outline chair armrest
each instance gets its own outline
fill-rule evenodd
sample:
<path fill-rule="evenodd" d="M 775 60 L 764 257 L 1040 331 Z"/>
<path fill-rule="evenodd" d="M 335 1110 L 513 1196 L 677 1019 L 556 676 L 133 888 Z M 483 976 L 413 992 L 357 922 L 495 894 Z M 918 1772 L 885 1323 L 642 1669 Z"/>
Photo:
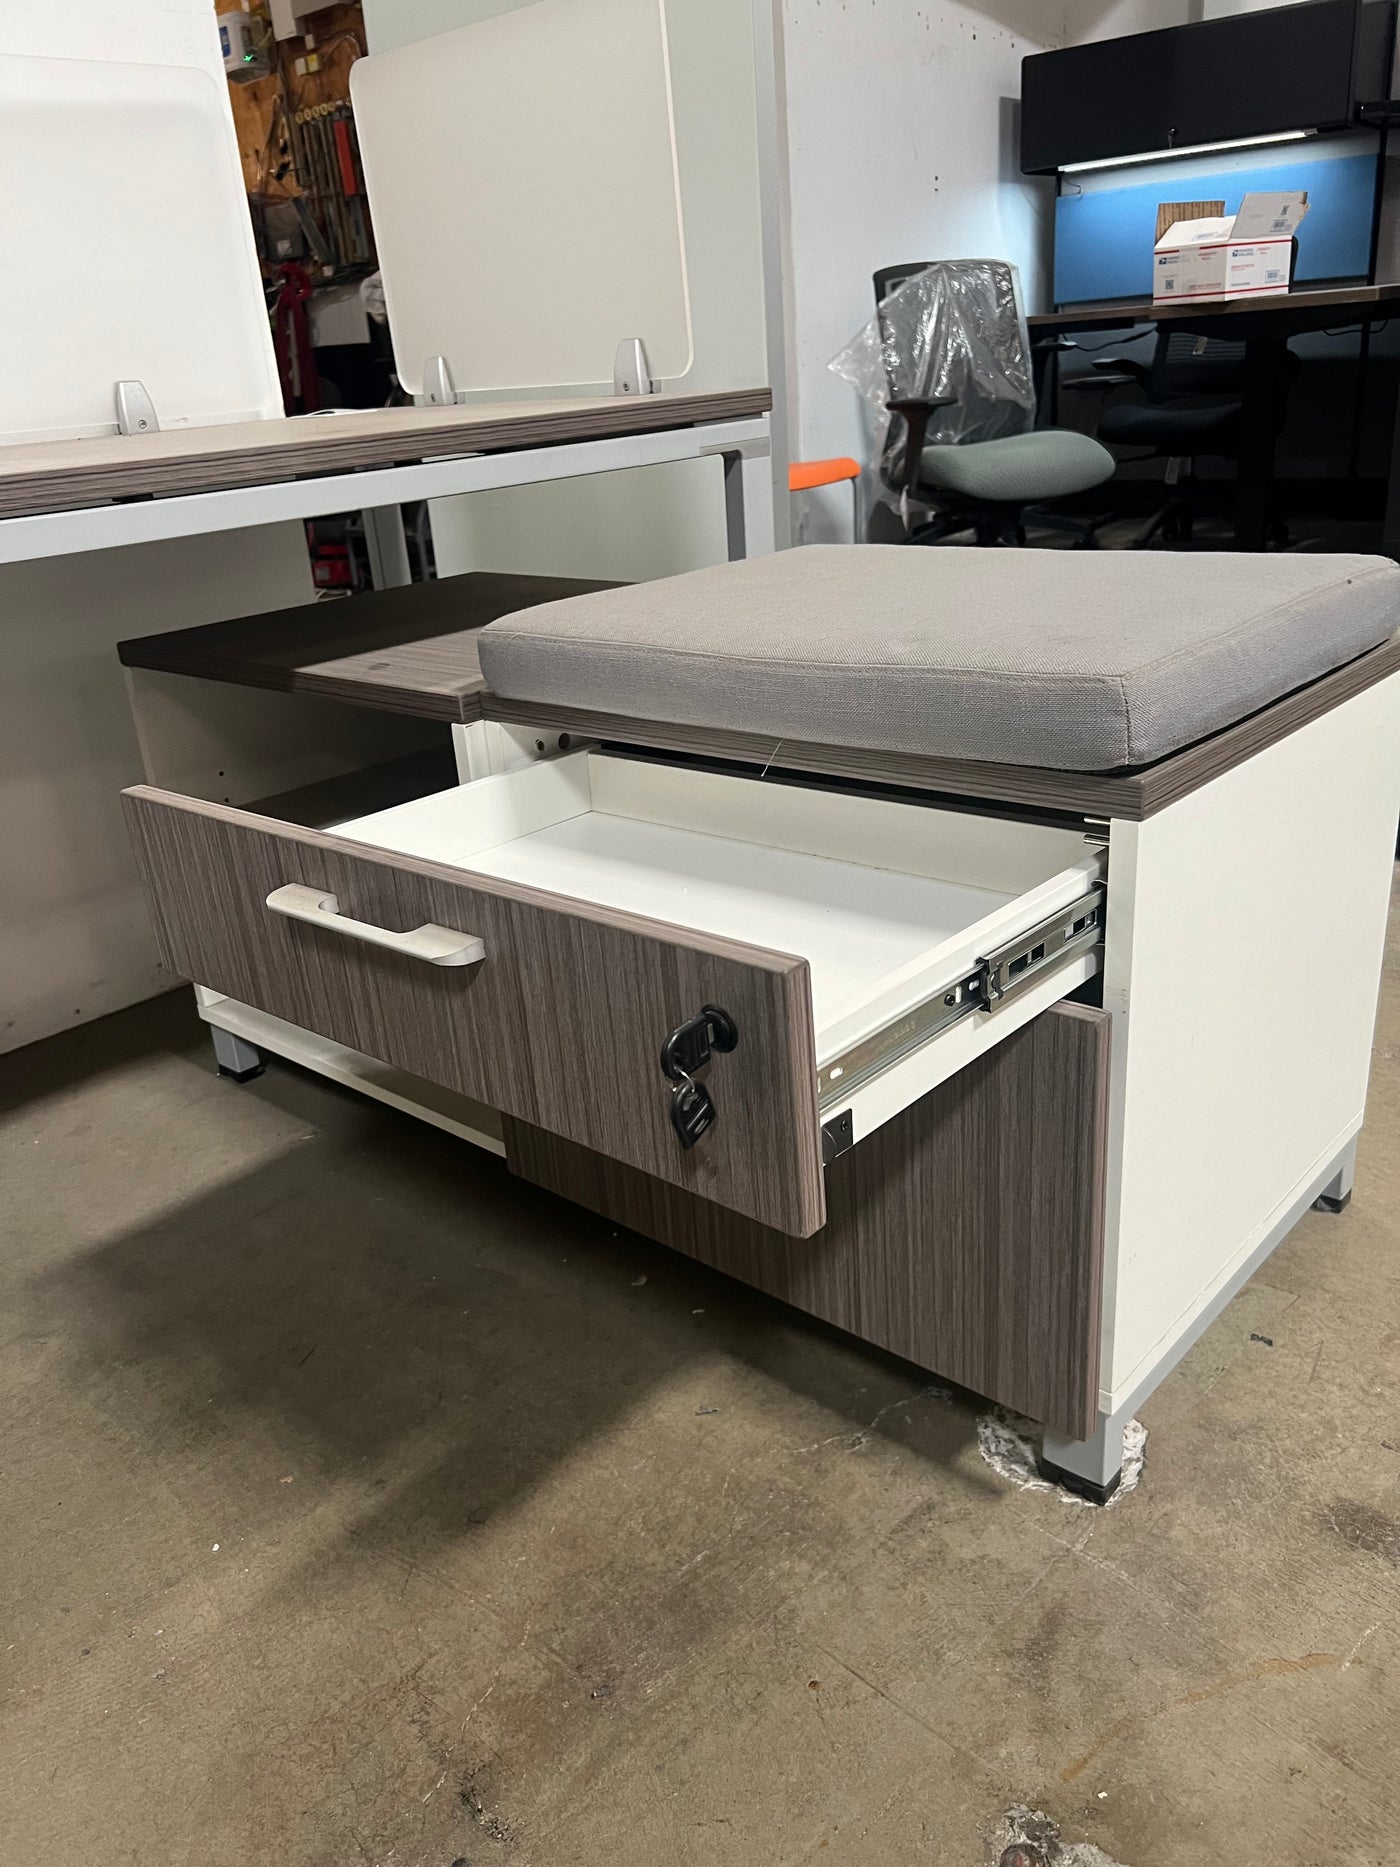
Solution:
<path fill-rule="evenodd" d="M 1106 393 L 1116 388 L 1127 386 L 1140 381 L 1138 377 L 1125 373 L 1110 372 L 1096 367 L 1096 373 L 1064 379 L 1060 384 L 1061 392 L 1091 393 L 1095 392 Z"/>
<path fill-rule="evenodd" d="M 917 483 L 930 418 L 935 411 L 952 403 L 956 398 L 949 396 L 940 398 L 905 398 L 888 402 L 886 406 L 889 412 L 902 418 L 907 426 L 904 457 L 898 483 L 903 491 L 912 491 Z"/>
<path fill-rule="evenodd" d="M 1132 381 L 1145 390 L 1150 386 L 1150 371 L 1147 365 L 1135 359 L 1126 357 L 1102 357 L 1094 360 L 1090 366 L 1096 373 L 1117 375 L 1122 380 Z"/>

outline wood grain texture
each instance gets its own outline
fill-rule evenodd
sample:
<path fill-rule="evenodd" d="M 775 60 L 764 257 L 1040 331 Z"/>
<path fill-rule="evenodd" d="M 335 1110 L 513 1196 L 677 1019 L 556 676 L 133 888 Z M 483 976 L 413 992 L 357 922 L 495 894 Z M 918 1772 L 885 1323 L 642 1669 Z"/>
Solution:
<path fill-rule="evenodd" d="M 1040 1017 L 836 1160 L 827 1171 L 827 1226 L 814 1237 L 797 1241 L 517 1119 L 504 1124 L 507 1159 L 514 1173 L 1075 1438 L 1091 1432 L 1097 1414 L 1110 1019 L 1102 1011 L 1062 1004 Z"/>
<path fill-rule="evenodd" d="M 1400 638 L 1399 634 L 1374 649 L 1226 729 L 1147 768 L 1140 775 L 1143 819 L 1151 816 L 1373 686 L 1400 671 Z"/>
<path fill-rule="evenodd" d="M 832 746 L 570 708 L 505 700 L 488 692 L 482 701 L 485 717 L 509 723 L 533 723 L 616 744 L 643 746 L 758 767 L 775 773 L 812 774 L 1096 818 L 1145 819 L 1400 669 L 1400 635 L 1217 734 L 1146 767 L 1122 772 L 1081 773 Z"/>
<path fill-rule="evenodd" d="M 119 657 L 128 666 L 273 690 L 307 692 L 390 711 L 457 722 L 479 718 L 485 685 L 478 662 L 477 631 L 496 618 L 537 605 L 618 586 L 604 581 L 480 572 L 379 591 L 345 599 L 297 606 L 205 626 L 130 639 L 117 645 Z"/>
<path fill-rule="evenodd" d="M 799 1235 L 817 1230 L 824 1216 L 809 975 L 806 961 L 395 854 L 142 786 L 124 792 L 124 804 L 165 968 L 281 1018 Z M 712 1063 L 708 1076 L 721 1118 L 692 1152 L 682 1152 L 669 1120 L 669 1089 L 657 1056 L 665 1035 L 709 1002 L 725 1006 L 739 1026 L 740 1047 Z M 267 894 L 292 881 L 334 893 L 345 916 L 402 932 L 430 922 L 482 937 L 488 957 L 480 965 L 444 969 L 268 912 Z"/>
<path fill-rule="evenodd" d="M 77 508 L 113 499 L 184 494 L 478 453 L 490 453 L 629 435 L 762 415 L 772 408 L 767 388 L 702 393 L 465 404 L 442 408 L 412 407 L 167 430 L 149 434 L 22 444 L 0 450 L 0 518 Z"/>

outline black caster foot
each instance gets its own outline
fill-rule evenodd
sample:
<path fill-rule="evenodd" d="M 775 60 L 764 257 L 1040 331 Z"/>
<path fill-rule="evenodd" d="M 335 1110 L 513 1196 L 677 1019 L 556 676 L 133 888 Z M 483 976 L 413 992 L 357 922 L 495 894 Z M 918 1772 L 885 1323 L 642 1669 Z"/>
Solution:
<path fill-rule="evenodd" d="M 1122 1470 L 1115 1473 L 1110 1480 L 1102 1484 L 1056 1465 L 1042 1457 L 1038 1461 L 1038 1468 L 1043 1478 L 1096 1505 L 1106 1505 L 1117 1492 L 1122 1482 Z"/>
<path fill-rule="evenodd" d="M 232 1080 L 237 1083 L 242 1084 L 249 1082 L 261 1076 L 265 1071 L 265 1065 L 261 1063 L 247 1069 L 239 1070 L 219 1066 L 217 1072 L 219 1076 Z"/>
<path fill-rule="evenodd" d="M 1350 1190 L 1340 1197 L 1333 1197 L 1326 1194 L 1319 1195 L 1313 1203 L 1313 1210 L 1328 1212 L 1335 1215 L 1345 1211 L 1351 1200 L 1352 1195 Z"/>

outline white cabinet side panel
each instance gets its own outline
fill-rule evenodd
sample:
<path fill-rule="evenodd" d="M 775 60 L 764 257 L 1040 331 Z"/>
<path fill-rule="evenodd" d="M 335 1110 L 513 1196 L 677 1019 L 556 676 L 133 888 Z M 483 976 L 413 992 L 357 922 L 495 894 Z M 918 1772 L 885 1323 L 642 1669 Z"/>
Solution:
<path fill-rule="evenodd" d="M 1104 1002 L 1116 1015 L 1112 1122 L 1122 1135 L 1121 1179 L 1109 1184 L 1105 1367 L 1109 1396 L 1129 1393 L 1357 1126 L 1364 1110 L 1400 798 L 1400 677 L 1391 677 L 1138 826 L 1114 826 Z"/>
<path fill-rule="evenodd" d="M 152 996 L 173 983 L 157 966 L 153 936 L 121 816 L 119 792 L 145 775 L 115 645 L 126 637 L 281 608 L 313 597 L 302 526 L 293 524 L 0 567 L 0 1053 Z"/>

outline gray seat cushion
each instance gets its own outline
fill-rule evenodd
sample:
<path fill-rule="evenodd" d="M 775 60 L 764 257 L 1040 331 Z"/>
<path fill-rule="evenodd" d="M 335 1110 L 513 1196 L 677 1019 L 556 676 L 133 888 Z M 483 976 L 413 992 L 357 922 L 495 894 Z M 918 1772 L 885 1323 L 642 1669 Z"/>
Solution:
<path fill-rule="evenodd" d="M 1083 433 L 1050 429 L 965 445 L 936 445 L 926 448 L 921 457 L 920 480 L 924 486 L 979 501 L 1019 504 L 1049 499 L 1091 489 L 1107 481 L 1115 473 L 1115 459 L 1098 441 Z"/>
<path fill-rule="evenodd" d="M 1192 554 L 815 546 L 537 607 L 493 622 L 480 635 L 480 663 L 490 689 L 511 699 L 866 749 L 1088 771 L 1145 764 L 1228 725 L 1386 639 L 1400 624 L 1400 567 L 1387 559 L 1359 556 Z"/>

